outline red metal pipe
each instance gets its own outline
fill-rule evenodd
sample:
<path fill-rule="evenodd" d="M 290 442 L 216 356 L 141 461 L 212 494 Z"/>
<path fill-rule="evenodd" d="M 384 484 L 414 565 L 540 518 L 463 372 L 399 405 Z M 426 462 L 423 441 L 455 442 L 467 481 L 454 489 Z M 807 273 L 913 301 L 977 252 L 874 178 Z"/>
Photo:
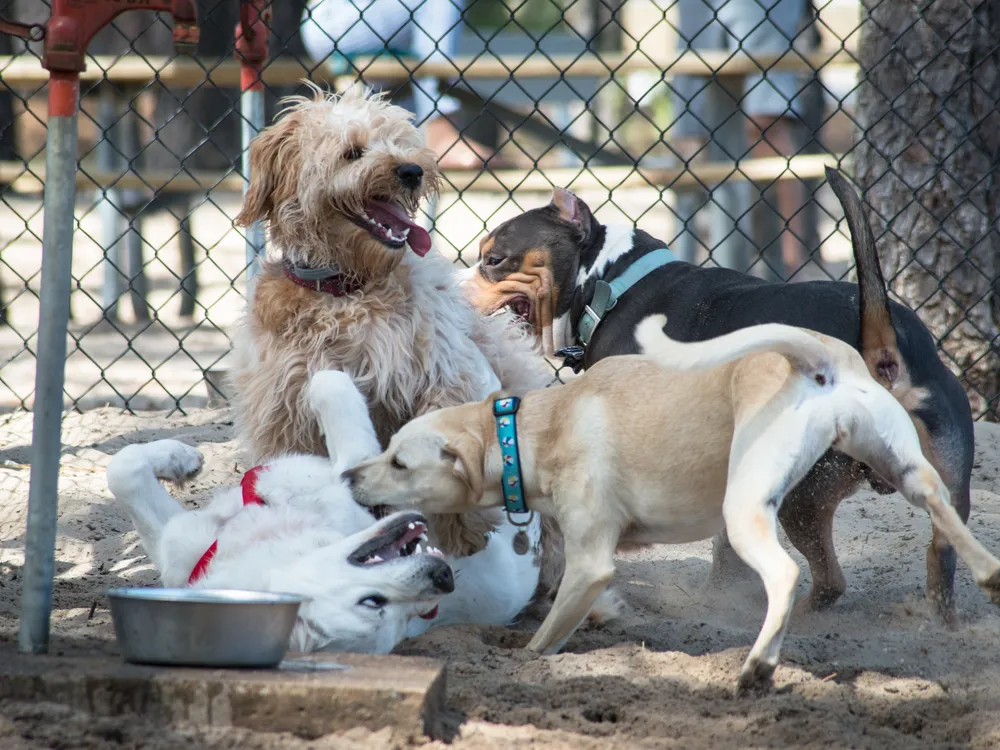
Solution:
<path fill-rule="evenodd" d="M 241 91 L 263 91 L 261 72 L 268 59 L 268 50 L 269 24 L 271 20 L 270 0 L 241 0 L 240 11 L 240 21 L 235 28 L 235 57 L 241 61 Z"/>
<path fill-rule="evenodd" d="M 199 38 L 195 0 L 145 0 L 141 3 L 131 0 L 53 0 L 50 18 L 47 24 L 42 65 L 49 71 L 81 72 L 86 69 L 86 50 L 93 37 L 123 11 L 144 10 L 170 12 L 174 20 L 173 38 L 176 52 L 192 52 L 196 46 Z"/>

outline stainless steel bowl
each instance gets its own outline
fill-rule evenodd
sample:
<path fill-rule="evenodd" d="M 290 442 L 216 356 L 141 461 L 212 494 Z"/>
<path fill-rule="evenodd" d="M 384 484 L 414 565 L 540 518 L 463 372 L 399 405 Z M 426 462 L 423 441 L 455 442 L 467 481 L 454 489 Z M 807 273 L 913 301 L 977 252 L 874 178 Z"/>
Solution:
<path fill-rule="evenodd" d="M 108 590 L 111 613 L 119 645 L 126 661 L 147 664 L 225 667 L 270 667 L 278 664 L 286 651 L 303 597 L 289 594 L 247 591 L 174 588 L 120 588 Z"/>

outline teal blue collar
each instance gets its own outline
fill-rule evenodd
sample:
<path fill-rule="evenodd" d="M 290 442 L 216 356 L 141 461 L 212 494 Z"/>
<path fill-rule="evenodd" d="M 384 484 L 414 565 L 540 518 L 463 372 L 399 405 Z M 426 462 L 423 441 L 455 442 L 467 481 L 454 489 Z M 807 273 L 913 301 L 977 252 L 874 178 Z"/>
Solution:
<path fill-rule="evenodd" d="M 502 489 L 505 507 L 508 514 L 521 514 L 529 512 L 525 501 L 516 428 L 516 414 L 520 405 L 520 399 L 516 397 L 505 397 L 494 400 L 493 413 L 496 419 L 496 426 L 502 461 Z"/>
<path fill-rule="evenodd" d="M 627 268 L 624 272 L 609 283 L 601 279 L 596 282 L 594 294 L 590 304 L 586 305 L 577 327 L 577 338 L 584 349 L 589 344 L 597 327 L 609 311 L 616 305 L 618 300 L 631 288 L 654 271 L 678 259 L 665 247 L 643 255 Z"/>

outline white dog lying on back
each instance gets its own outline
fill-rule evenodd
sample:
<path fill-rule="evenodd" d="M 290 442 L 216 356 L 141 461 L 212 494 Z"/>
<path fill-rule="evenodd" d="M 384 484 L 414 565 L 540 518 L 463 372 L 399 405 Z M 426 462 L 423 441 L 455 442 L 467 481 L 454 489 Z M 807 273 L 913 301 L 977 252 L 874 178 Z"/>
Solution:
<path fill-rule="evenodd" d="M 399 641 L 442 625 L 463 623 L 508 624 L 532 601 L 538 584 L 536 554 L 518 555 L 512 550 L 516 528 L 504 520 L 481 553 L 450 561 L 428 543 L 425 518 L 416 512 L 397 513 L 378 522 L 369 510 L 355 503 L 340 473 L 381 452 L 364 399 L 346 374 L 338 371 L 317 372 L 309 384 L 309 401 L 322 426 L 330 458 L 298 455 L 283 457 L 246 473 L 241 486 L 219 490 L 207 506 L 187 512 L 157 481 L 184 482 L 199 473 L 204 461 L 200 451 L 172 439 L 128 446 L 112 458 L 107 470 L 109 489 L 133 520 L 144 549 L 167 587 L 228 588 L 295 593 L 306 596 L 291 638 L 291 649 L 389 653 Z M 533 549 L 539 544 L 539 522 L 537 517 L 527 530 Z"/>

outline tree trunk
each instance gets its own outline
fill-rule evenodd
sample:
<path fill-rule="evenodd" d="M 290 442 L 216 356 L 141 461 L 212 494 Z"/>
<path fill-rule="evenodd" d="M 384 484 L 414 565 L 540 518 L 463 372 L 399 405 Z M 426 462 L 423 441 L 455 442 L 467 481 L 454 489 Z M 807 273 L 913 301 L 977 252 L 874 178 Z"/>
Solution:
<path fill-rule="evenodd" d="M 858 98 L 858 121 L 863 134 L 856 152 L 856 178 L 865 190 L 876 238 L 881 237 L 881 258 L 892 293 L 916 311 L 938 341 L 943 360 L 963 379 L 975 416 L 1000 422 L 1000 338 L 1000 280 L 1000 61 L 1000 0 L 928 0 L 863 0 L 867 13 L 859 44 L 863 79 Z"/>

